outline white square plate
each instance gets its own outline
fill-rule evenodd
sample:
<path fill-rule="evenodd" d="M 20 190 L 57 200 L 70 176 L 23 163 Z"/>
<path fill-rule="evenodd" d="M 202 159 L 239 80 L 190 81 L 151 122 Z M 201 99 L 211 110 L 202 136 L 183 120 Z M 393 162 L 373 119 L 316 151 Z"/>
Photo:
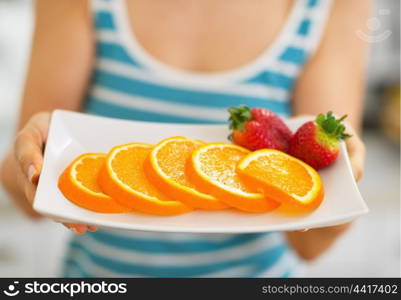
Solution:
<path fill-rule="evenodd" d="M 172 232 L 211 233 L 243 233 L 294 230 L 335 225 L 350 221 L 355 218 L 368 212 L 368 208 L 361 197 L 353 177 L 345 146 L 341 144 L 341 152 L 336 162 L 329 167 L 319 172 L 324 183 L 326 195 L 324 201 L 315 211 L 304 215 L 290 216 L 282 214 L 276 211 L 258 214 L 244 213 L 233 209 L 218 211 L 195 211 L 177 216 L 163 217 L 139 213 L 107 214 L 97 213 L 78 207 L 66 199 L 57 188 L 57 183 L 59 175 L 72 160 L 79 155 L 86 152 L 106 152 L 115 145 L 133 142 L 142 142 L 155 143 L 166 137 L 177 136 L 184 136 L 209 142 L 227 141 L 228 131 L 228 125 L 202 125 L 157 123 L 130 121 L 107 118 L 59 110 L 53 113 L 45 152 L 43 169 L 40 178 L 33 208 L 38 212 L 60 221 L 75 222 L 106 227 L 138 230 Z M 289 121 L 288 124 L 293 131 L 307 120 L 300 119 L 295 121 Z"/>

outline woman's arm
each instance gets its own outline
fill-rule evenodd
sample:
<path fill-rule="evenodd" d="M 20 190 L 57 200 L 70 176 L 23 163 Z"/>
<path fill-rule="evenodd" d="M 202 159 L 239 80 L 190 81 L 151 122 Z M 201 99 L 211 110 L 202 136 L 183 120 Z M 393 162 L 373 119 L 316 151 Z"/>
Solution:
<path fill-rule="evenodd" d="M 79 111 L 91 70 L 93 46 L 89 13 L 86 1 L 64 0 L 59 1 L 47 0 L 37 0 L 35 10 L 35 27 L 31 54 L 20 111 L 16 141 L 11 147 L 0 169 L 1 180 L 5 188 L 16 202 L 31 216 L 36 215 L 32 209 L 31 205 L 36 188 L 36 182 L 42 166 L 42 154 L 47 135 L 47 131 L 50 118 L 49 111 L 59 108 Z"/>
<path fill-rule="evenodd" d="M 20 114 L 19 128 L 21 129 L 35 113 L 43 111 L 51 111 L 59 108 L 73 110 L 79 110 L 83 99 L 92 66 L 93 49 L 92 34 L 88 5 L 87 1 L 63 0 L 59 1 L 45 0 L 37 0 L 35 10 L 35 25 L 31 55 L 22 102 Z"/>
<path fill-rule="evenodd" d="M 308 63 L 296 86 L 294 94 L 294 115 L 325 113 L 330 110 L 339 115 L 347 114 L 349 125 L 348 132 L 354 135 L 347 142 L 347 147 L 356 180 L 362 176 L 365 157 L 365 148 L 357 133 L 360 127 L 363 106 L 364 78 L 366 61 L 367 43 L 359 38 L 355 33 L 359 29 L 364 29 L 370 12 L 370 1 L 362 0 L 335 0 L 333 4 L 331 15 L 329 19 L 324 37 L 320 46 L 312 60 Z M 316 258 L 332 245 L 335 240 L 348 228 L 349 224 L 344 225 L 315 229 L 304 232 L 286 232 L 287 239 L 296 252 L 304 259 L 309 260 Z"/>

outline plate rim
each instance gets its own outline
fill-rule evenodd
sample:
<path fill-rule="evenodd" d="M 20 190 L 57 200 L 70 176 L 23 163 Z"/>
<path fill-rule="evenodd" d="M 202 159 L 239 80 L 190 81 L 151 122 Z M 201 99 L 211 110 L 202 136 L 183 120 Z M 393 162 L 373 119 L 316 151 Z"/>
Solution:
<path fill-rule="evenodd" d="M 368 213 L 369 209 L 360 192 L 355 180 L 352 180 L 352 188 L 357 194 L 359 209 L 333 217 L 329 217 L 327 221 L 316 220 L 308 221 L 308 226 L 304 226 L 304 222 L 292 225 L 278 224 L 263 226 L 259 225 L 240 228 L 234 228 L 230 230 L 225 227 L 219 228 L 219 227 L 203 229 L 198 229 L 195 227 L 187 227 L 167 225 L 160 226 L 137 224 L 133 225 L 128 223 L 116 223 L 110 220 L 93 220 L 89 222 L 82 220 L 76 219 L 63 213 L 55 214 L 41 205 L 41 201 L 37 200 L 43 192 L 44 186 L 43 180 L 41 175 L 38 182 L 37 189 L 33 204 L 34 210 L 54 220 L 72 222 L 85 222 L 85 224 L 108 228 L 154 232 L 170 232 L 193 233 L 251 233 L 282 231 L 289 231 L 307 228 L 315 228 L 338 225 L 348 222 Z M 52 136 L 56 122 L 62 122 L 63 117 L 70 115 L 76 117 L 92 118 L 100 120 L 117 121 L 123 123 L 136 123 L 159 126 L 159 124 L 184 127 L 186 126 L 219 127 L 227 125 L 225 124 L 198 124 L 176 123 L 169 123 L 153 122 L 119 119 L 65 110 L 57 109 L 52 112 L 49 128 L 49 137 Z M 45 147 L 42 170 L 46 171 L 49 157 L 48 152 L 49 147 Z M 345 161 L 348 171 L 352 174 L 351 162 L 348 155 L 345 155 Z M 343 141 L 341 145 L 343 153 L 347 154 L 345 143 Z M 310 120 L 310 117 L 300 117 L 299 120 Z"/>

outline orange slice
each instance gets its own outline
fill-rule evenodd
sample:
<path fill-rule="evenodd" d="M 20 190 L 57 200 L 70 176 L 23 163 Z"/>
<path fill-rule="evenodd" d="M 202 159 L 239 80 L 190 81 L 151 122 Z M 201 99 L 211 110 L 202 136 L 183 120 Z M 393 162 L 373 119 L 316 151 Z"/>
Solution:
<path fill-rule="evenodd" d="M 106 155 L 104 154 L 87 153 L 80 156 L 71 163 L 63 172 L 59 177 L 58 186 L 60 190 L 66 198 L 75 204 L 86 209 L 103 213 L 121 213 L 130 211 L 130 209 L 120 205 L 110 197 L 102 192 L 97 182 L 97 178 L 99 171 L 104 163 Z"/>
<path fill-rule="evenodd" d="M 310 166 L 296 158 L 277 150 L 267 149 L 263 149 L 249 154 L 239 162 L 237 170 L 243 180 L 254 186 L 262 187 L 266 194 L 267 194 L 275 200 L 288 206 L 289 210 L 303 212 L 312 210 L 319 206 L 323 199 L 324 195 L 324 188 L 319 174 Z"/>
<path fill-rule="evenodd" d="M 153 184 L 161 191 L 172 199 L 179 201 L 193 208 L 210 209 L 222 209 L 228 206 L 215 197 L 197 190 L 194 184 L 188 180 L 186 167 L 191 158 L 192 153 L 195 149 L 204 144 L 203 142 L 187 139 L 183 137 L 172 137 L 159 142 L 151 151 L 145 165 L 145 171 Z"/>
<path fill-rule="evenodd" d="M 157 190 L 149 181 L 146 176 L 143 168 L 144 162 L 152 148 L 152 145 L 140 143 L 132 143 L 115 147 L 110 151 L 106 158 L 106 162 L 100 172 L 98 179 L 99 185 L 104 192 L 112 197 L 120 204 L 138 211 L 158 215 L 174 215 L 192 211 L 189 207 L 180 202 L 172 200 Z"/>
<path fill-rule="evenodd" d="M 212 143 L 200 147 L 195 150 L 192 155 L 192 163 L 188 165 L 190 169 L 188 173 L 192 182 L 196 185 L 199 190 L 209 193 L 213 195 L 228 205 L 232 206 L 244 211 L 251 212 L 266 212 L 274 209 L 280 205 L 277 202 L 270 200 L 261 193 L 255 192 L 256 189 L 252 190 L 243 183 L 236 172 L 236 166 L 239 161 L 249 153 L 249 150 L 232 144 L 224 143 Z"/>

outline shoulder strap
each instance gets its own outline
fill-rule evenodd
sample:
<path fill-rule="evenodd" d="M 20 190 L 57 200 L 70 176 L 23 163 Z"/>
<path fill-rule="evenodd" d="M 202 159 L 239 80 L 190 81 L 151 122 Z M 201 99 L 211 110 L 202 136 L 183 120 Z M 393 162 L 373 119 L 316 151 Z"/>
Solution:
<path fill-rule="evenodd" d="M 91 14 L 92 12 L 94 26 L 96 31 L 99 30 L 112 30 L 116 29 L 116 25 L 114 13 L 115 5 L 114 0 L 91 0 Z"/>
<path fill-rule="evenodd" d="M 332 0 L 308 0 L 306 4 L 305 14 L 303 20 L 299 26 L 297 33 L 298 36 L 302 36 L 306 39 L 305 50 L 311 55 L 315 52 L 320 43 L 328 19 L 330 14 L 331 4 L 332 6 Z"/>

